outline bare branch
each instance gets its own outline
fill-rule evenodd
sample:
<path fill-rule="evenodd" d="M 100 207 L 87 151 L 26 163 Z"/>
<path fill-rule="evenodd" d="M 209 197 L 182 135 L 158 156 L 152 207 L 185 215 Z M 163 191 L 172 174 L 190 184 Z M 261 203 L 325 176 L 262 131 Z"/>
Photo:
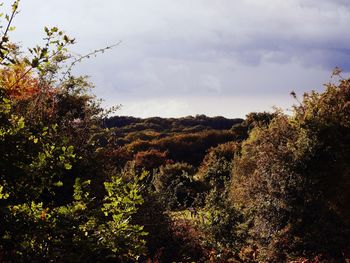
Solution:
<path fill-rule="evenodd" d="M 119 42 L 110 46 L 105 47 L 100 49 L 95 50 L 85 55 L 79 55 L 79 57 L 74 60 L 69 66 L 66 72 L 64 72 L 62 77 L 60 80 L 60 84 L 65 80 L 67 75 L 69 75 L 72 69 L 75 65 L 83 60 L 83 59 L 90 58 L 90 57 L 99 53 L 103 53 L 107 50 L 114 48 L 114 47 L 119 45 L 123 42 L 121 41 L 119 41 Z"/>

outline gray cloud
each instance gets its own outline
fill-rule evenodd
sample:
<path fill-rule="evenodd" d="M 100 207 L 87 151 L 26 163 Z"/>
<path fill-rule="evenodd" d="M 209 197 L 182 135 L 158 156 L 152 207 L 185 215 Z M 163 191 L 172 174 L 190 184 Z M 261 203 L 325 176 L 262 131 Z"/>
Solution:
<path fill-rule="evenodd" d="M 96 92 L 107 100 L 108 104 L 129 102 L 133 105 L 140 100 L 174 99 L 171 107 L 176 115 L 176 105 L 184 105 L 185 101 L 196 110 L 200 110 L 200 101 L 195 97 L 201 97 L 203 102 L 212 97 L 239 98 L 251 99 L 255 103 L 259 103 L 259 97 L 264 108 L 264 96 L 287 96 L 292 89 L 302 92 L 310 89 L 322 87 L 322 83 L 328 80 L 332 69 L 337 65 L 350 72 L 348 24 L 350 24 L 350 6 L 346 0 L 243 0 L 239 1 L 223 0 L 151 0 L 147 1 L 139 0 L 55 0 L 22 0 L 22 12 L 18 18 L 15 38 L 22 40 L 24 45 L 33 45 L 42 35 L 42 28 L 46 25 L 58 25 L 72 35 L 76 36 L 78 43 L 74 50 L 81 53 L 112 43 L 123 40 L 122 44 L 107 54 L 78 65 L 76 72 L 91 75 L 97 87 Z M 212 112 L 218 106 L 211 105 Z M 193 103 L 187 101 L 192 97 Z M 207 109 L 205 104 L 202 111 Z"/>

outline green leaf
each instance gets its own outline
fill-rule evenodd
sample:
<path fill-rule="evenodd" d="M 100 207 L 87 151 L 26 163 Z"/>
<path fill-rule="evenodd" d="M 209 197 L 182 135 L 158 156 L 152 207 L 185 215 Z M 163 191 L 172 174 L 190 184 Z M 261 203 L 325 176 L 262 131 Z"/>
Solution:
<path fill-rule="evenodd" d="M 71 170 L 72 169 L 72 165 L 70 163 L 66 163 L 65 162 L 64 167 L 66 170 Z"/>
<path fill-rule="evenodd" d="M 18 121 L 18 129 L 23 129 L 25 125 L 24 119 L 22 116 Z"/>
<path fill-rule="evenodd" d="M 63 186 L 63 182 L 61 181 L 59 181 L 53 184 L 58 187 L 62 187 Z"/>
<path fill-rule="evenodd" d="M 8 193 L 3 193 L 3 187 L 4 186 L 0 185 L 0 200 L 2 199 L 6 199 L 10 196 L 9 195 Z"/>

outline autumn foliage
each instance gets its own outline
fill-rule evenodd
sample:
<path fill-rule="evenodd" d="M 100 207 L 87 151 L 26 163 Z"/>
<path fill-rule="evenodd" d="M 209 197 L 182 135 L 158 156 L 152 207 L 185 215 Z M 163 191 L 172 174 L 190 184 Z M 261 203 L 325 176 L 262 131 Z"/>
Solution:
<path fill-rule="evenodd" d="M 40 91 L 39 82 L 38 78 L 34 76 L 32 72 L 30 72 L 29 67 L 24 63 L 19 63 L 6 67 L 0 68 L 0 79 L 1 83 L 0 84 L 8 96 L 12 99 L 19 101 L 28 99 L 36 95 Z"/>

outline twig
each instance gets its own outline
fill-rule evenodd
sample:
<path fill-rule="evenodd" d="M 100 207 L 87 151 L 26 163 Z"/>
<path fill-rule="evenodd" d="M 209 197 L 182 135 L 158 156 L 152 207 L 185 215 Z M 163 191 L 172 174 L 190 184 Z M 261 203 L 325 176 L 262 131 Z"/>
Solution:
<path fill-rule="evenodd" d="M 107 50 L 115 47 L 116 46 L 120 45 L 122 42 L 123 41 L 119 41 L 119 42 L 110 46 L 107 46 L 107 47 L 95 50 L 85 55 L 83 55 L 73 61 L 68 68 L 66 72 L 65 72 L 60 80 L 60 85 L 64 81 L 67 75 L 70 74 L 70 73 L 72 69 L 75 65 L 83 60 L 83 59 L 88 58 L 91 56 L 95 55 L 99 53 L 103 53 Z"/>
<path fill-rule="evenodd" d="M 6 28 L 1 38 L 0 45 L 0 52 L 1 60 L 0 64 L 3 64 L 3 60 L 4 62 L 7 58 L 10 62 L 12 62 L 11 59 L 8 58 L 8 54 L 4 55 L 3 51 L 8 51 L 8 49 L 3 46 L 5 42 L 9 41 L 8 40 L 7 35 L 10 29 L 12 22 L 14 18 L 18 12 L 18 8 L 19 0 L 16 0 L 12 6 L 12 12 L 10 18 L 8 19 L 8 23 Z"/>
<path fill-rule="evenodd" d="M 5 39 L 7 35 L 9 30 L 12 23 L 12 21 L 17 13 L 18 6 L 18 2 L 16 0 L 15 3 L 12 5 L 13 7 L 12 13 L 9 20 L 5 31 L 2 37 L 0 44 L 0 48 L 2 49 L 2 46 L 5 41 Z"/>
<path fill-rule="evenodd" d="M 14 83 L 10 86 L 10 90 L 11 89 L 16 85 L 28 74 L 35 68 L 34 66 L 30 66 L 30 68 L 28 68 Z M 56 52 L 51 55 L 51 56 L 47 58 L 49 60 L 55 56 L 61 51 L 57 50 Z M 65 45 L 61 46 L 64 47 L 65 47 Z"/>

